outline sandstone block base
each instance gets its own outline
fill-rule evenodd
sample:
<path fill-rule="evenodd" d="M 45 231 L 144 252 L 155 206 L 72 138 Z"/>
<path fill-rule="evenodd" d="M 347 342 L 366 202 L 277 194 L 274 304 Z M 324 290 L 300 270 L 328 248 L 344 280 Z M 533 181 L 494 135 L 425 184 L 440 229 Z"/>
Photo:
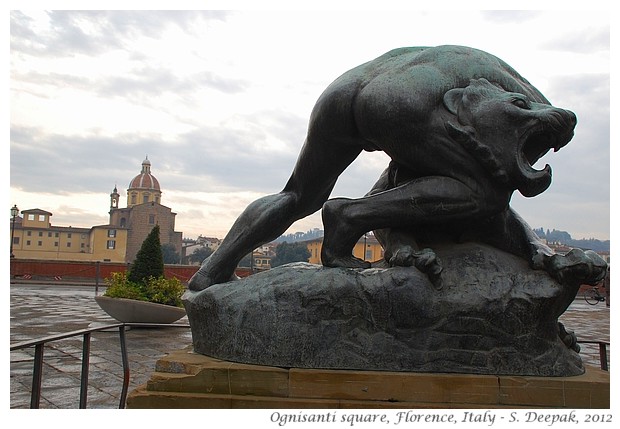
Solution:
<path fill-rule="evenodd" d="M 568 377 L 501 376 L 490 375 L 339 370 L 283 368 L 235 363 L 216 359 L 196 353 L 190 347 L 171 353 L 157 362 L 155 371 L 148 382 L 129 393 L 126 408 L 217 408 L 258 409 L 312 408 L 316 409 L 361 408 L 588 408 L 606 409 L 610 407 L 610 373 L 588 366 L 584 375 Z"/>

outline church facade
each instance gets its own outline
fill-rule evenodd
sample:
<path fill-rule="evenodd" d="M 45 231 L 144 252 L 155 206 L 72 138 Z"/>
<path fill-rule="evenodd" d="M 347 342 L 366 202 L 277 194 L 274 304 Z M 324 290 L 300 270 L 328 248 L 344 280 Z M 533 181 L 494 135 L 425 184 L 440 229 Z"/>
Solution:
<path fill-rule="evenodd" d="M 148 158 L 143 161 L 141 172 L 132 179 L 127 190 L 127 206 L 123 208 L 119 207 L 120 195 L 116 187 L 110 195 L 109 223 L 88 228 L 57 226 L 51 224 L 52 213 L 38 208 L 21 211 L 22 216 L 17 216 L 11 224 L 11 254 L 16 258 L 45 260 L 133 262 L 144 240 L 156 224 L 160 226 L 160 240 L 162 245 L 171 245 L 180 257 L 182 250 L 182 232 L 174 231 L 176 214 L 168 207 L 161 204 L 162 193 L 159 182 L 151 173 L 151 164 Z"/>
<path fill-rule="evenodd" d="M 110 216 L 109 225 L 128 230 L 125 261 L 130 263 L 134 260 L 144 240 L 156 224 L 160 226 L 160 240 L 162 245 L 171 245 L 175 250 L 177 254 L 181 255 L 182 243 L 182 232 L 174 231 L 176 214 L 168 207 L 161 204 L 162 191 L 159 182 L 151 172 L 151 164 L 147 157 L 142 163 L 141 172 L 132 179 L 127 190 L 127 203 L 125 208 L 119 208 L 120 196 L 116 187 L 110 195 Z"/>

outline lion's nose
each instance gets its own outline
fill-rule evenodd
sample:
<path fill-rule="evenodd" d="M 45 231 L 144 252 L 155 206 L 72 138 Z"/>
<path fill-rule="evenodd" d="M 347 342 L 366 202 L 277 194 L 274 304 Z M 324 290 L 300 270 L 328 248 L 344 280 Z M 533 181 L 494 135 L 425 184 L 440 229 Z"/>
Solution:
<path fill-rule="evenodd" d="M 577 118 L 575 114 L 572 111 L 566 110 L 565 111 L 567 118 L 568 125 L 570 128 L 574 128 L 576 126 L 577 122 Z"/>
<path fill-rule="evenodd" d="M 554 131 L 560 134 L 567 134 L 572 133 L 575 127 L 577 122 L 577 118 L 575 114 L 571 111 L 559 108 L 553 108 L 546 116 L 544 120 L 547 124 L 551 126 Z"/>

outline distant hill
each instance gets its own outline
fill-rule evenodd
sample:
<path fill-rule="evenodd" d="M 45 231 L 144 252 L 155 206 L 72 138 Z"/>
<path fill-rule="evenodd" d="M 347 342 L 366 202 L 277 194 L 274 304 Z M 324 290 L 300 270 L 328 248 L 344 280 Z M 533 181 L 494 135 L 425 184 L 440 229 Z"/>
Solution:
<path fill-rule="evenodd" d="M 283 242 L 291 243 L 299 241 L 305 241 L 323 237 L 324 231 L 315 227 L 314 229 L 306 232 L 298 232 L 290 234 L 283 235 L 274 241 L 279 243 Z"/>
<path fill-rule="evenodd" d="M 534 230 L 540 238 L 545 239 L 549 242 L 561 243 L 570 247 L 575 247 L 583 249 L 590 249 L 596 251 L 610 251 L 610 240 L 602 241 L 594 238 L 584 239 L 573 239 L 569 233 L 565 231 L 547 229 L 546 232 L 542 227 Z M 322 237 L 324 235 L 324 231 L 315 227 L 314 229 L 306 232 L 298 232 L 281 236 L 275 241 L 279 243 L 282 242 L 294 243 L 293 242 L 310 240 Z"/>
<path fill-rule="evenodd" d="M 602 241 L 594 238 L 582 239 L 573 239 L 569 233 L 565 231 L 556 230 L 554 229 L 550 231 L 549 229 L 545 230 L 542 228 L 534 229 L 535 233 L 541 238 L 553 243 L 560 243 L 570 247 L 574 247 L 584 249 L 589 249 L 595 251 L 610 251 L 610 240 Z"/>

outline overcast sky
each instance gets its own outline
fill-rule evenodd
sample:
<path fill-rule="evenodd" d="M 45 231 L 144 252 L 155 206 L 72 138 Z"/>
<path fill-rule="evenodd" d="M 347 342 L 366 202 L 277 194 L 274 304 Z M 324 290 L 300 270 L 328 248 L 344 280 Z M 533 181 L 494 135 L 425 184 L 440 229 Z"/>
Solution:
<path fill-rule="evenodd" d="M 557 153 L 550 152 L 536 166 L 552 165 L 554 175 L 551 187 L 538 197 L 525 199 L 515 192 L 512 205 L 532 227 L 566 230 L 575 238 L 610 239 L 610 14 L 604 11 L 356 11 L 71 11 L 15 10 L 10 12 L 10 203 L 22 209 L 38 208 L 52 212 L 53 225 L 89 227 L 108 223 L 109 195 L 117 185 L 124 208 L 127 188 L 147 155 L 163 190 L 162 203 L 177 213 L 175 229 L 190 239 L 202 235 L 222 238 L 245 206 L 258 197 L 279 191 L 287 180 L 303 142 L 311 109 L 324 88 L 342 73 L 395 47 L 464 44 L 484 50 L 504 59 L 539 89 L 554 105 L 575 111 L 579 120 L 573 141 Z M 360 197 L 368 191 L 389 160 L 381 153 L 364 154 L 342 175 L 332 196 Z M 323 228 L 318 213 L 294 225 L 288 232 Z"/>

